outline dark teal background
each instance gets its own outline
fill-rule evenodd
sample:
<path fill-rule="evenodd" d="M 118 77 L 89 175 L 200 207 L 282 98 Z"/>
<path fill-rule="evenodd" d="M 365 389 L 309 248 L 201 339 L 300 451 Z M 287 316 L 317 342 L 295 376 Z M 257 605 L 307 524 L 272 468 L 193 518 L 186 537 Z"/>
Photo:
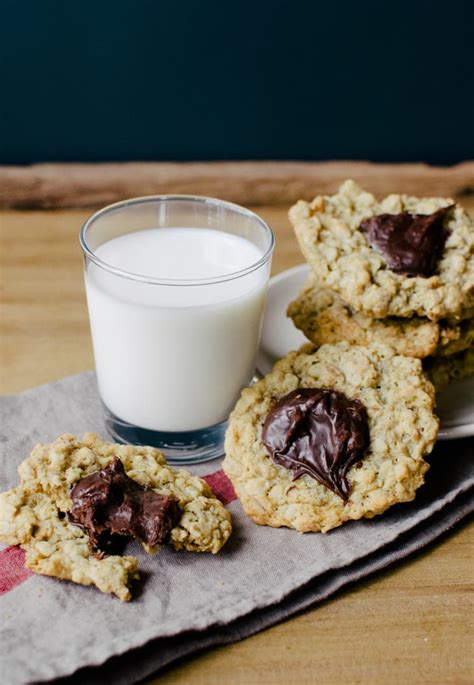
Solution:
<path fill-rule="evenodd" d="M 278 0 L 202 1 L 117 0 L 0 0 L 0 115 L 0 163 L 72 160 L 297 159 L 359 158 L 385 161 L 424 160 L 433 163 L 450 163 L 474 156 L 473 119 L 472 49 L 473 41 L 473 0 L 310 2 Z"/>

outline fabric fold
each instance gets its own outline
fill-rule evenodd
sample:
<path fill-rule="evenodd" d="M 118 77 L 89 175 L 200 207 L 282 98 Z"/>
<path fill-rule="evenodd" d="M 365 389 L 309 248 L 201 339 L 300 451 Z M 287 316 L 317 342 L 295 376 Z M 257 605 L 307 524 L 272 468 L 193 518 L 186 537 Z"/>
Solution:
<path fill-rule="evenodd" d="M 93 682 L 134 683 L 176 660 L 213 645 L 242 639 L 325 599 L 349 583 L 369 575 L 424 547 L 466 516 L 474 508 L 472 452 L 474 440 L 439 443 L 430 457 L 431 468 L 415 502 L 395 506 L 381 517 L 349 523 L 329 533 L 300 535 L 291 530 L 258 527 L 245 517 L 237 500 L 228 504 L 235 532 L 219 555 L 197 555 L 165 549 L 150 557 L 132 542 L 126 552 L 137 556 L 143 579 L 135 600 L 126 605 L 93 589 L 25 573 L 19 584 L 13 584 L 0 597 L 2 618 L 0 647 L 3 669 L 10 683 L 40 682 L 69 676 L 70 682 Z M 93 430 L 107 439 L 102 422 L 102 412 L 94 374 L 86 372 L 21 394 L 1 399 L 3 438 L 0 448 L 0 474 L 2 490 L 17 484 L 16 468 L 37 442 L 49 442 L 65 431 L 78 434 Z M 206 475 L 208 481 L 223 489 L 219 460 L 191 468 L 196 475 Z"/>

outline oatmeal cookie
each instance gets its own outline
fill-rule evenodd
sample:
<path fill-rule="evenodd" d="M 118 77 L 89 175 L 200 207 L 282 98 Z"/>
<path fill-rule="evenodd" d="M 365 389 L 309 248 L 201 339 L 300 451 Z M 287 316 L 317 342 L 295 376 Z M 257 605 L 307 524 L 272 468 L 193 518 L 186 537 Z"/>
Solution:
<path fill-rule="evenodd" d="M 206 482 L 184 470 L 174 471 L 167 465 L 164 456 L 155 448 L 113 444 L 104 441 L 94 434 L 88 432 L 80 442 L 72 435 L 66 434 L 59 437 L 50 445 L 39 444 L 19 467 L 20 486 L 0 494 L 0 540 L 8 544 L 21 545 L 26 552 L 26 566 L 35 572 L 87 585 L 95 585 L 102 591 L 116 594 L 122 600 L 130 599 L 130 582 L 138 576 L 138 562 L 133 556 L 105 556 L 92 545 L 90 537 L 83 528 L 71 523 L 69 513 L 72 507 L 71 488 L 84 478 L 113 464 L 118 465 L 134 481 L 176 501 L 177 524 L 174 518 L 168 542 L 175 548 L 196 552 L 218 552 L 227 540 L 231 532 L 230 514 L 214 495 Z M 151 552 L 155 550 L 144 544 L 145 551 Z"/>
<path fill-rule="evenodd" d="M 132 597 L 129 587 L 132 580 L 138 578 L 138 561 L 132 556 L 109 556 L 99 559 L 90 548 L 88 535 L 81 529 L 70 523 L 48 496 L 40 492 L 32 492 L 27 490 L 21 486 L 0 494 L 0 540 L 10 545 L 20 545 L 26 551 L 26 567 L 39 574 L 70 580 L 76 583 L 86 585 L 94 585 L 104 593 L 113 593 L 125 602 Z"/>
<path fill-rule="evenodd" d="M 353 346 L 344 342 L 334 345 L 325 345 L 312 352 L 292 352 L 276 363 L 272 371 L 253 386 L 244 390 L 231 416 L 226 436 L 224 470 L 232 482 L 246 514 L 257 523 L 276 527 L 285 526 L 302 531 L 327 531 L 351 519 L 369 518 L 381 513 L 395 503 L 412 500 L 429 466 L 423 457 L 432 450 L 438 431 L 438 421 L 434 414 L 434 389 L 423 373 L 420 360 L 396 355 L 392 349 L 383 345 Z M 303 388 L 329 389 L 343 394 L 351 401 L 362 403 L 368 417 L 369 444 L 360 462 L 353 465 L 347 472 L 350 491 L 347 503 L 328 487 L 309 475 L 294 478 L 290 470 L 273 462 L 262 438 L 262 430 L 268 416 L 285 396 Z"/>
<path fill-rule="evenodd" d="M 449 198 L 419 198 L 406 195 L 389 195 L 379 203 L 372 194 L 364 191 L 352 181 L 345 181 L 334 196 L 318 196 L 310 203 L 299 200 L 290 210 L 289 217 L 294 227 L 301 250 L 320 282 L 341 295 L 343 301 L 356 311 L 375 318 L 422 316 L 434 321 L 444 318 L 458 318 L 461 312 L 474 306 L 474 228 L 468 214 Z M 370 244 L 367 235 L 360 229 L 362 222 L 380 215 L 398 215 L 408 211 L 411 215 L 431 215 L 443 208 L 448 208 L 442 222 L 447 236 L 433 275 L 428 277 L 394 272 L 388 265 L 387 259 L 380 250 Z"/>
<path fill-rule="evenodd" d="M 227 540 L 231 532 L 230 515 L 204 480 L 184 470 L 175 471 L 168 466 L 162 453 L 153 447 L 122 445 L 106 442 L 93 433 L 86 433 L 81 441 L 69 434 L 62 435 L 49 445 L 39 444 L 33 450 L 30 456 L 18 468 L 22 486 L 32 492 L 42 492 L 48 495 L 61 511 L 67 512 L 71 507 L 70 489 L 73 484 L 84 477 L 107 466 L 115 455 L 120 459 L 128 476 L 142 485 L 151 487 L 160 494 L 177 497 L 181 511 L 181 518 L 171 532 L 170 543 L 174 548 L 197 552 L 218 552 Z"/>
<path fill-rule="evenodd" d="M 332 290 L 318 285 L 314 279 L 310 279 L 296 300 L 288 306 L 288 315 L 309 340 L 317 346 L 345 341 L 358 345 L 368 345 L 372 343 L 388 344 L 399 354 L 420 358 L 431 356 L 446 356 L 460 352 L 474 344 L 474 319 L 451 322 L 447 320 L 435 322 L 425 318 L 415 317 L 407 319 L 394 317 L 376 319 L 354 311 Z"/>
<path fill-rule="evenodd" d="M 443 391 L 450 382 L 462 379 L 474 375 L 474 346 L 472 346 L 464 351 L 450 356 L 441 358 L 437 357 L 430 357 L 422 361 L 426 373 L 438 392 Z"/>

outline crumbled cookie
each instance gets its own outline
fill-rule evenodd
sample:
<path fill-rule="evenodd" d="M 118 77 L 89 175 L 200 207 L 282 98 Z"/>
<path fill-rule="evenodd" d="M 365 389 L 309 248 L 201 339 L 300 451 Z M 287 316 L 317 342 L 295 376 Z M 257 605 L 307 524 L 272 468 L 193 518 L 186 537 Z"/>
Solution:
<path fill-rule="evenodd" d="M 318 196 L 311 203 L 300 201 L 290 209 L 289 215 L 303 254 L 320 281 L 338 294 L 354 310 L 375 318 L 421 316 L 436 321 L 443 318 L 459 317 L 462 311 L 474 307 L 474 229 L 468 214 L 449 198 L 418 198 L 405 195 L 390 194 L 379 203 L 370 193 L 364 191 L 352 181 L 346 181 L 334 196 Z M 429 277 L 408 275 L 391 270 L 384 255 L 370 244 L 368 238 L 360 228 L 363 221 L 375 216 L 404 213 L 428 215 L 450 205 L 443 222 L 448 235 L 434 274 Z"/>
<path fill-rule="evenodd" d="M 102 591 L 114 593 L 122 600 L 130 599 L 129 581 L 138 577 L 136 558 L 126 556 L 104 556 L 95 554 L 88 535 L 82 528 L 71 523 L 68 516 L 72 503 L 70 495 L 71 487 L 83 478 L 109 465 L 115 456 L 119 458 L 128 476 L 142 485 L 150 487 L 158 493 L 176 498 L 179 506 L 178 521 L 171 530 L 168 541 L 174 548 L 197 552 L 218 552 L 227 540 L 231 532 L 230 514 L 214 495 L 206 482 L 184 470 L 174 471 L 167 465 L 164 456 L 156 449 L 149 447 L 122 445 L 105 442 L 95 434 L 89 433 L 80 441 L 70 434 L 62 435 L 50 445 L 39 444 L 19 467 L 20 486 L 0 494 L 0 539 L 8 544 L 19 544 L 26 550 L 26 565 L 33 571 L 87 585 L 94 584 Z M 154 551 L 145 544 L 146 551 Z"/>
<path fill-rule="evenodd" d="M 317 346 L 345 341 L 358 345 L 368 345 L 372 343 L 390 344 L 398 354 L 420 358 L 431 356 L 447 356 L 462 351 L 474 344 L 474 318 L 456 322 L 445 320 L 437 322 L 422 317 L 405 318 L 390 317 L 383 319 L 376 319 L 354 311 L 333 291 L 319 284 L 311 277 L 298 297 L 288 306 L 288 315 L 309 340 Z"/>
<path fill-rule="evenodd" d="M 48 495 L 61 511 L 67 511 L 71 508 L 70 488 L 78 480 L 106 466 L 114 456 L 119 457 L 128 476 L 143 485 L 149 486 L 161 494 L 177 497 L 182 513 L 179 522 L 171 531 L 170 542 L 174 548 L 197 552 L 218 552 L 231 534 L 230 514 L 216 497 L 205 481 L 185 470 L 176 471 L 167 465 L 165 458 L 159 450 L 144 446 L 120 445 L 106 442 L 93 433 L 86 433 L 81 441 L 69 434 L 58 437 L 51 445 L 38 444 L 18 469 L 23 487 L 35 492 L 43 492 Z"/>
<path fill-rule="evenodd" d="M 464 351 L 450 356 L 441 358 L 437 357 L 430 357 L 422 361 L 426 373 L 438 392 L 444 390 L 449 383 L 474 375 L 474 346 L 472 346 Z"/>
<path fill-rule="evenodd" d="M 352 346 L 345 342 L 334 345 L 325 345 L 312 352 L 291 352 L 277 363 L 269 374 L 250 388 L 245 388 L 231 416 L 226 436 L 224 470 L 232 482 L 245 511 L 256 523 L 275 527 L 286 526 L 302 531 L 327 531 L 351 519 L 369 518 L 381 513 L 395 503 L 412 500 L 429 466 L 423 458 L 432 450 L 438 431 L 438 421 L 434 413 L 434 388 L 424 375 L 420 360 L 396 355 L 391 348 L 379 344 L 368 347 Z M 325 388 L 341 392 L 350 400 L 359 400 L 365 408 L 368 416 L 370 443 L 362 460 L 347 471 L 350 493 L 347 504 L 333 491 L 307 474 L 293 480 L 291 470 L 272 461 L 262 439 L 262 428 L 270 412 L 284 396 L 300 388 Z"/>
<path fill-rule="evenodd" d="M 21 486 L 0 494 L 0 540 L 10 545 L 20 545 L 26 551 L 26 567 L 37 573 L 69 580 L 82 585 L 94 585 L 103 592 L 116 594 L 122 601 L 131 599 L 130 584 L 132 580 L 138 578 L 138 561 L 132 556 L 108 556 L 100 559 L 95 555 L 89 543 L 88 535 L 80 528 L 70 523 L 48 496 L 40 492 L 31 492 Z"/>

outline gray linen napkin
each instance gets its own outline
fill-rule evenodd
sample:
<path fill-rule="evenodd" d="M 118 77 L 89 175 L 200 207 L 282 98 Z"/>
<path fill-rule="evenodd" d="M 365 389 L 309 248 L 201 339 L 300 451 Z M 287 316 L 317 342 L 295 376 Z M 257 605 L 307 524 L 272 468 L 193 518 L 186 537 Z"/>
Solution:
<path fill-rule="evenodd" d="M 131 685 L 155 674 L 162 669 L 206 649 L 239 641 L 314 606 L 336 594 L 340 590 L 355 582 L 374 574 L 418 551 L 452 529 L 474 510 L 474 492 L 472 490 L 458 498 L 429 519 L 379 551 L 340 570 L 330 571 L 316 578 L 275 605 L 254 612 L 226 625 L 219 625 L 204 631 L 194 631 L 169 638 L 159 638 L 148 643 L 144 647 L 133 650 L 121 656 L 113 657 L 101 666 L 81 669 L 72 676 L 54 681 L 55 685 Z"/>
<path fill-rule="evenodd" d="M 70 675 L 82 667 L 105 665 L 97 671 L 98 681 L 119 683 L 133 683 L 177 658 L 211 645 L 240 639 L 327 597 L 346 584 L 375 571 L 422 547 L 473 510 L 473 498 L 469 492 L 474 483 L 474 470 L 471 463 L 472 441 L 440 444 L 433 453 L 427 482 L 414 503 L 396 506 L 380 518 L 350 523 L 325 535 L 313 534 L 302 536 L 290 530 L 257 527 L 244 516 L 237 501 L 229 504 L 235 531 L 225 548 L 216 556 L 191 554 L 164 549 L 151 558 L 132 542 L 128 551 L 138 556 L 144 579 L 137 599 L 126 605 L 93 589 L 34 575 L 0 597 L 1 618 L 0 649 L 3 671 L 11 684 L 39 681 Z M 50 441 L 63 432 L 81 433 L 91 429 L 105 436 L 94 374 L 88 372 L 2 400 L 2 428 L 0 462 L 0 479 L 2 490 L 17 483 L 16 467 L 37 441 Z M 195 473 L 204 474 L 220 469 L 217 461 L 191 468 Z M 76 682 L 96 682 L 93 669 L 78 674 Z M 133 657 L 120 656 L 133 649 Z"/>

